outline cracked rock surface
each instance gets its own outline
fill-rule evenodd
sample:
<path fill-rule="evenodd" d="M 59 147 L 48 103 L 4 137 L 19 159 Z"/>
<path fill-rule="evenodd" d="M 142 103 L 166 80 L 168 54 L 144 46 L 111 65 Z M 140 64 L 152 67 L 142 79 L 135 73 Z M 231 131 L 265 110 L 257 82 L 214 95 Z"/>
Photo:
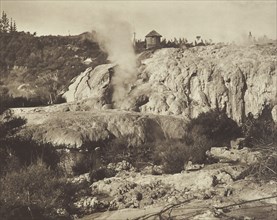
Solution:
<path fill-rule="evenodd" d="M 218 45 L 196 47 L 184 50 L 175 48 L 166 48 L 155 51 L 153 54 L 145 56 L 142 53 L 138 71 L 137 80 L 133 86 L 126 99 L 121 103 L 114 103 L 122 109 L 138 111 L 144 113 L 152 113 L 166 115 L 179 115 L 193 118 L 198 116 L 201 112 L 205 112 L 215 108 L 224 109 L 231 118 L 240 123 L 247 114 L 251 113 L 255 116 L 261 112 L 266 104 L 276 105 L 277 101 L 277 92 L 276 85 L 277 81 L 276 66 L 276 45 L 260 45 L 244 47 L 240 47 L 233 45 Z M 108 76 L 108 69 L 114 66 L 111 64 L 107 64 L 96 67 L 94 70 L 88 69 L 74 80 L 69 89 L 64 95 L 68 101 L 79 100 L 90 98 L 105 99 L 105 92 L 109 83 Z"/>

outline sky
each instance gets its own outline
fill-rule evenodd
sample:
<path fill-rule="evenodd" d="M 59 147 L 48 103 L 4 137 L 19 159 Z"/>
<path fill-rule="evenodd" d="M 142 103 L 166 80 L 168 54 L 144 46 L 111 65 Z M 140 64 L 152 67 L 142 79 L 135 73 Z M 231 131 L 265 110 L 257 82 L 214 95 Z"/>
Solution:
<path fill-rule="evenodd" d="M 96 27 L 109 28 L 115 24 L 114 27 L 122 22 L 128 23 L 130 32 L 136 32 L 136 39 L 144 39 L 144 36 L 153 29 L 168 39 L 184 37 L 191 41 L 195 39 L 195 36 L 199 35 L 204 39 L 211 39 L 214 41 L 222 41 L 229 42 L 240 39 L 245 36 L 251 31 L 253 36 L 257 37 L 267 35 L 269 38 L 276 39 L 277 5 L 276 0 L 269 0 L 257 1 L 253 0 L 247 1 L 202 0 L 186 1 L 95 1 L 90 1 L 78 0 L 73 1 L 50 0 L 46 1 L 36 0 L 29 1 L 21 0 L 1 0 L 1 11 L 5 11 L 9 17 L 15 19 L 19 30 L 35 32 L 39 35 L 70 35 L 80 34 L 84 32 L 91 31 Z"/>

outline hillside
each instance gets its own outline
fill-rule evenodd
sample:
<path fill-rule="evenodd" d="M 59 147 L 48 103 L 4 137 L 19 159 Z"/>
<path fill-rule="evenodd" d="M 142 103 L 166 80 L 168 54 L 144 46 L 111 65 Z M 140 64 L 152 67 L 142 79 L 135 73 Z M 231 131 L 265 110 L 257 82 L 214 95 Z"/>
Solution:
<path fill-rule="evenodd" d="M 22 96 L 31 99 L 40 99 L 42 103 L 53 102 L 61 91 L 69 84 L 70 80 L 89 67 L 93 67 L 106 62 L 106 54 L 100 50 L 98 43 L 92 40 L 91 34 L 86 33 L 76 36 L 37 36 L 33 34 L 21 32 L 15 32 L 11 33 L 0 33 L 0 72 L 1 76 L 0 85 L 0 96 L 7 95 L 14 97 L 18 97 Z"/>
<path fill-rule="evenodd" d="M 56 146 L 66 146 L 70 148 L 81 148 L 83 144 L 90 142 L 94 143 L 111 139 L 131 137 L 130 142 L 138 145 L 149 141 L 147 137 L 148 125 L 156 125 L 149 130 L 158 131 L 159 135 L 150 141 L 157 141 L 165 138 L 182 139 L 187 130 L 183 128 L 188 119 L 196 118 L 200 113 L 207 112 L 213 109 L 221 110 L 240 125 L 250 115 L 257 117 L 266 109 L 270 109 L 273 120 L 277 119 L 276 112 L 277 97 L 276 84 L 277 80 L 276 67 L 276 45 L 261 45 L 242 47 L 231 45 L 214 45 L 206 47 L 197 47 L 185 50 L 174 48 L 167 48 L 154 51 L 148 51 L 138 55 L 139 66 L 135 83 L 131 85 L 130 90 L 127 94 L 122 94 L 122 100 L 113 100 L 113 92 L 117 89 L 113 81 L 113 74 L 111 70 L 116 68 L 116 64 L 104 64 L 88 68 L 72 80 L 63 96 L 68 102 L 61 105 L 55 105 L 42 108 L 24 109 L 14 109 L 12 113 L 19 117 L 27 118 L 27 125 L 22 135 L 30 135 L 38 141 L 49 142 Z M 165 115 L 168 121 L 172 117 L 173 123 L 164 123 Z M 172 135 L 174 132 L 175 128 L 176 136 Z"/>
<path fill-rule="evenodd" d="M 28 108 L 12 108 L 1 115 L 0 130 L 8 128 L 10 132 L 2 132 L 2 162 L 6 170 L 11 165 L 20 167 L 35 160 L 45 162 L 45 171 L 40 163 L 31 165 L 25 170 L 20 169 L 13 179 L 14 173 L 6 174 L 9 178 L 2 178 L 2 187 L 9 188 L 0 192 L 0 201 L 7 201 L 7 194 L 11 205 L 22 194 L 21 204 L 25 204 L 26 185 L 42 186 L 41 175 L 45 176 L 43 182 L 48 183 L 44 191 L 32 189 L 33 202 L 37 193 L 46 197 L 56 188 L 51 186 L 53 177 L 42 174 L 48 170 L 47 165 L 57 168 L 56 178 L 61 178 L 61 170 L 67 178 L 62 180 L 73 185 L 69 193 L 66 187 L 58 183 L 60 194 L 67 196 L 61 206 L 56 202 L 52 208 L 55 219 L 72 219 L 77 216 L 84 219 L 155 219 L 159 216 L 164 219 L 276 219 L 276 174 L 277 170 L 276 139 L 277 98 L 276 83 L 276 45 L 272 44 L 240 46 L 218 44 L 204 47 L 195 47 L 187 49 L 169 48 L 145 51 L 137 56 L 137 69 L 131 72 L 119 67 L 121 63 L 100 63 L 82 64 L 84 68 L 70 80 L 59 87 L 63 88 L 62 95 L 68 103 Z M 72 59 L 81 63 L 86 59 L 74 55 Z M 4 209 L 3 214 L 20 216 Z M 49 215 L 48 209 L 42 208 L 40 212 Z M 51 204 L 53 199 L 49 195 L 46 205 Z M 18 183 L 23 184 L 22 190 L 17 187 Z M 44 199 L 39 201 L 40 206 L 45 203 Z"/>

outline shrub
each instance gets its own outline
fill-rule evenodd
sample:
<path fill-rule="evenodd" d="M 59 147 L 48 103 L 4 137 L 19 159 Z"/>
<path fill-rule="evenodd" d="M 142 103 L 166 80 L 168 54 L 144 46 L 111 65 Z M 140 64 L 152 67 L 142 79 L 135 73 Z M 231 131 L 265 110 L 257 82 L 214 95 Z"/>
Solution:
<path fill-rule="evenodd" d="M 91 152 L 86 153 L 88 154 L 83 155 L 83 157 L 79 159 L 78 158 L 76 163 L 72 168 L 73 175 L 80 175 L 89 172 L 93 167 L 93 156 Z"/>
<path fill-rule="evenodd" d="M 190 161 L 192 161 L 194 163 L 202 163 L 206 162 L 206 152 L 212 147 L 213 141 L 207 138 L 206 136 L 202 135 L 196 135 L 192 137 L 191 136 L 192 142 L 192 146 L 190 154 L 191 156 Z"/>
<path fill-rule="evenodd" d="M 105 179 L 103 178 L 108 178 L 112 177 L 116 175 L 116 172 L 113 170 L 109 169 L 105 167 L 101 167 L 101 168 L 91 170 L 89 174 L 90 180 L 91 183 L 101 180 Z"/>
<path fill-rule="evenodd" d="M 188 161 L 192 161 L 194 163 L 204 163 L 206 159 L 206 152 L 210 147 L 209 141 L 207 140 L 205 136 L 197 136 L 197 138 L 193 139 L 190 136 L 185 142 L 177 141 L 166 141 L 168 142 L 158 144 L 155 149 L 154 156 L 154 163 L 163 165 L 165 173 L 178 173 L 184 169 L 185 165 Z"/>
<path fill-rule="evenodd" d="M 196 118 L 191 120 L 188 126 L 189 133 L 190 133 L 197 136 L 199 135 L 204 136 L 211 142 L 211 145 L 216 146 L 220 146 L 229 145 L 231 140 L 240 136 L 241 134 L 241 130 L 234 120 L 227 117 L 226 113 L 218 111 L 219 110 L 213 110 L 211 111 L 206 113 L 202 113 Z"/>
<path fill-rule="evenodd" d="M 277 159 L 276 144 L 265 144 L 267 145 L 263 145 L 255 146 L 254 150 L 258 150 L 261 154 L 261 157 L 258 162 L 254 164 L 251 166 L 250 175 L 252 175 L 255 177 L 260 180 L 277 180 Z"/>
<path fill-rule="evenodd" d="M 14 132 L 20 130 L 21 126 L 25 124 L 25 120 L 20 118 L 13 118 L 10 120 L 5 122 L 0 123 L 0 165 L 0 174 L 4 172 L 8 172 L 8 171 L 16 169 L 21 166 L 25 165 L 29 165 L 38 160 L 39 159 L 41 160 L 53 169 L 56 168 L 59 162 L 60 158 L 56 150 L 50 143 L 46 144 L 38 143 L 30 139 L 26 139 L 19 137 L 14 137 Z"/>
<path fill-rule="evenodd" d="M 7 138 L 7 135 L 11 135 L 13 132 L 13 131 L 17 130 L 23 125 L 26 123 L 26 120 L 21 118 L 12 118 L 12 119 L 5 122 L 0 122 L 0 140 L 4 138 Z"/>
<path fill-rule="evenodd" d="M 167 143 L 162 143 L 157 146 L 155 150 L 155 163 L 158 163 L 163 165 L 164 167 L 164 171 L 167 173 L 176 173 L 182 171 L 184 167 L 185 162 L 189 161 L 190 155 L 190 147 L 192 147 L 179 142 L 175 143 L 165 142 Z"/>
<path fill-rule="evenodd" d="M 273 121 L 271 113 L 272 108 L 270 106 L 266 106 L 259 117 L 255 119 L 251 113 L 249 113 L 242 127 L 243 133 L 246 139 L 246 142 L 248 146 L 252 146 L 267 145 L 273 142 L 276 146 L 277 144 L 277 126 L 275 122 Z"/>
<path fill-rule="evenodd" d="M 32 140 L 20 138 L 21 137 L 9 137 L 2 140 L 0 140 L 1 148 L 10 153 L 9 154 L 9 155 L 14 156 L 18 159 L 21 165 L 30 165 L 38 160 L 42 160 L 46 165 L 51 167 L 52 169 L 56 168 L 60 160 L 60 157 L 55 148 L 49 143 L 45 144 L 41 143 L 38 143 Z"/>
<path fill-rule="evenodd" d="M 58 208 L 69 209 L 70 201 L 75 189 L 68 183 L 67 183 L 65 178 L 59 177 L 57 173 L 51 170 L 42 162 L 38 162 L 22 169 L 18 171 L 14 171 L 6 174 L 0 181 L 0 185 L 1 189 L 0 194 L 1 214 L 0 219 L 9 219 L 13 218 L 4 210 L 13 209 L 16 207 L 20 207 L 22 212 L 27 212 L 23 207 L 28 207 L 29 213 L 29 219 L 38 219 L 39 216 L 34 216 L 36 213 L 32 211 L 32 206 L 36 206 L 35 211 L 39 210 L 39 215 L 46 216 L 50 219 L 56 215 L 56 211 Z M 18 218 L 21 215 L 13 216 Z"/>
<path fill-rule="evenodd" d="M 15 130 L 19 129 L 24 123 L 25 125 L 25 120 L 24 120 L 20 118 L 14 118 L 10 120 L 5 122 L 0 122 L 0 175 L 4 172 L 6 172 L 13 169 L 17 169 L 20 165 L 19 166 L 19 161 L 17 157 L 11 154 L 11 150 L 7 144 L 7 139 L 9 135 L 13 134 Z"/>
<path fill-rule="evenodd" d="M 271 113 L 272 108 L 266 105 L 264 109 L 258 118 L 254 118 L 252 114 L 248 114 L 248 115 L 242 127 L 243 132 L 247 146 L 249 146 L 261 153 L 261 159 L 256 163 L 252 167 L 251 174 L 261 180 L 269 180 L 273 179 L 276 180 L 277 166 L 277 155 L 276 151 L 277 147 L 277 124 L 273 121 Z"/>
<path fill-rule="evenodd" d="M 145 143 L 138 146 L 133 145 L 129 143 L 129 137 L 120 137 L 122 138 L 117 138 L 107 143 L 105 143 L 101 149 L 101 156 L 105 165 L 109 163 L 115 163 L 120 162 L 124 160 L 128 162 L 134 166 L 135 167 L 140 169 L 142 165 L 153 161 L 153 152 L 155 147 L 155 143 Z"/>
<path fill-rule="evenodd" d="M 174 173 L 179 172 L 184 169 L 184 165 L 189 161 L 193 163 L 202 163 L 206 162 L 206 151 L 215 146 L 220 146 L 229 145 L 231 139 L 238 137 L 241 133 L 240 129 L 236 123 L 232 119 L 228 118 L 226 114 L 215 110 L 207 113 L 202 113 L 196 118 L 191 120 L 188 125 L 188 132 L 184 140 L 176 141 L 168 141 L 164 143 L 159 144 L 155 149 L 154 158 L 155 163 L 161 164 L 164 166 L 165 172 L 170 173 Z"/>

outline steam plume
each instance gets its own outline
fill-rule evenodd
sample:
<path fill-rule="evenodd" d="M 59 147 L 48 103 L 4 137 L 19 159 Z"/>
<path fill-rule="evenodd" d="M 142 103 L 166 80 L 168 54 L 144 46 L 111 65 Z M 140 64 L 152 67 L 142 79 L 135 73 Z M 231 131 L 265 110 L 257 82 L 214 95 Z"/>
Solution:
<path fill-rule="evenodd" d="M 129 91 L 131 86 L 136 80 L 136 58 L 133 47 L 132 42 L 132 33 L 130 24 L 115 17 L 113 16 L 106 18 L 101 18 L 101 22 L 94 26 L 96 33 L 97 40 L 100 44 L 100 46 L 104 51 L 108 53 L 108 58 L 111 62 L 116 64 L 115 72 L 112 78 L 113 94 L 113 102 L 119 104 L 125 98 Z"/>

